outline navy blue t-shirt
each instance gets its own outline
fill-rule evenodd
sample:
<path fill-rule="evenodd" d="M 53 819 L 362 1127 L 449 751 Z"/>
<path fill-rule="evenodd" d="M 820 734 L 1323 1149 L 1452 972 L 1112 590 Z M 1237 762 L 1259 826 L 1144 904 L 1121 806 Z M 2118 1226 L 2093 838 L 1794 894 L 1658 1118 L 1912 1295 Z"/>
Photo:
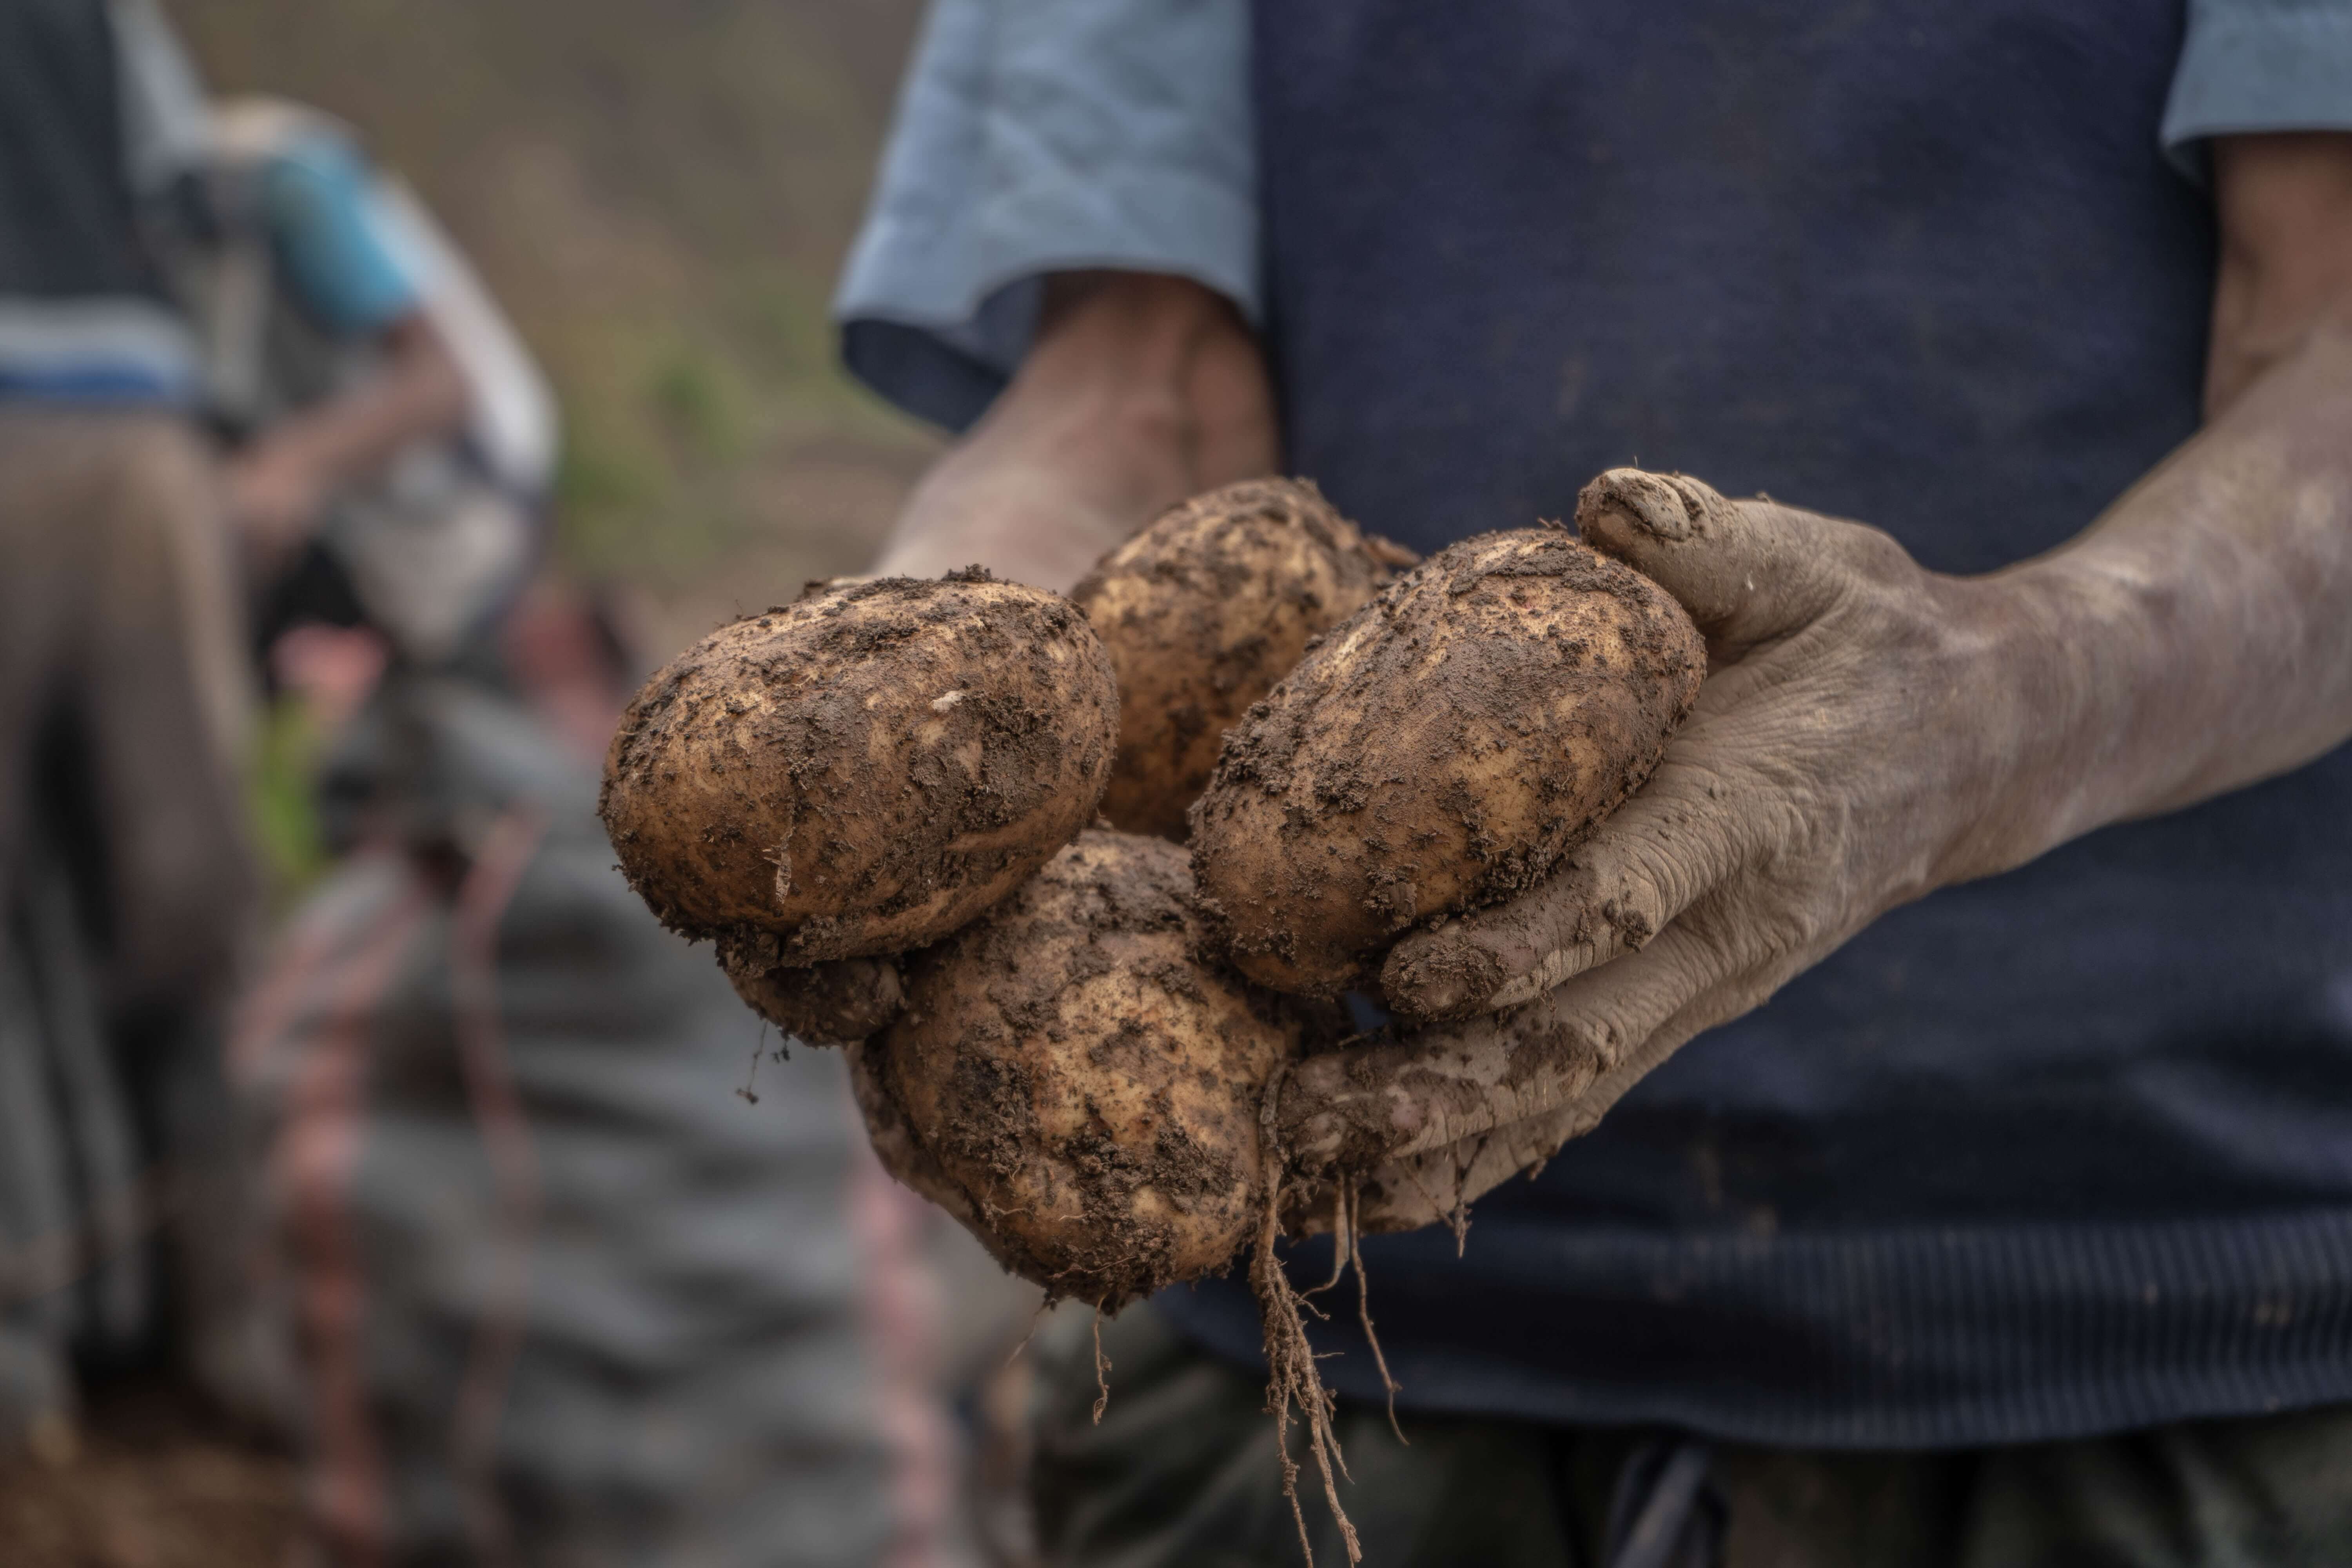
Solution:
<path fill-rule="evenodd" d="M 1985 572 L 2061 544 L 2195 428 L 2215 253 L 2208 205 L 2160 157 L 2156 131 L 2180 39 L 2180 7 L 2153 0 L 1894 0 L 1847 7 L 1784 0 L 1501 0 L 1459 8 L 1396 0 L 1258 5 L 1256 77 L 1268 321 L 1292 468 L 1370 527 L 1429 550 L 1468 532 L 1563 515 L 1592 473 L 1635 461 L 1880 525 L 1936 570 Z M 1694 1041 L 1529 1183 L 1511 1183 L 1476 1205 L 1464 1252 L 1441 1230 L 1369 1242 L 1374 1314 L 1409 1405 L 1559 1421 L 1673 1421 L 1730 1437 L 1802 1445 L 1927 1446 L 2026 1440 L 2352 1397 L 2352 751 L 2175 816 L 2103 830 L 2005 877 L 1948 890 L 1886 917 L 1756 1014 Z M 1160 1309 L 1222 1352 L 1254 1357 L 1258 1318 L 1238 1279 L 1167 1292 Z M 1338 1387 L 1370 1398 L 1379 1388 L 1344 1300 L 1324 1331 Z M 1321 1246 L 1300 1249 L 1302 1278 L 1327 1267 Z"/>

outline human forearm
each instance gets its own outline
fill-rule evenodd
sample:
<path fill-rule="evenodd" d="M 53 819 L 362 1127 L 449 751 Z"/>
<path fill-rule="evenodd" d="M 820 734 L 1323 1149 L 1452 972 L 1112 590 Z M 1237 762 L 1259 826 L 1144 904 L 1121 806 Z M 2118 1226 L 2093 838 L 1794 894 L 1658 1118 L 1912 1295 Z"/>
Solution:
<path fill-rule="evenodd" d="M 2316 331 L 2069 547 L 1985 582 L 2034 626 L 2037 735 L 2022 748 L 2020 797 L 2006 804 L 2021 834 L 2000 844 L 2000 860 L 2012 863 L 2105 823 L 2172 810 L 2294 767 L 2352 736 L 2352 331 Z"/>
<path fill-rule="evenodd" d="M 265 572 L 273 569 L 315 528 L 320 510 L 338 489 L 374 474 L 411 443 L 458 428 L 467 414 L 468 392 L 457 362 L 436 330 L 419 313 L 394 323 L 386 334 L 388 361 L 382 374 L 362 387 L 302 412 L 273 428 L 238 454 L 226 474 L 231 512 L 255 563 Z"/>
<path fill-rule="evenodd" d="M 1271 390 L 1255 342 L 1230 303 L 1198 285 L 1178 279 L 1131 272 L 1059 276 L 1052 281 L 1036 345 L 989 415 L 924 476 L 874 567 L 878 574 L 928 575 L 977 562 L 1010 578 L 1066 590 L 1097 558 L 1167 507 L 1206 489 L 1272 470 L 1278 458 Z"/>
<path fill-rule="evenodd" d="M 382 374 L 350 394 L 326 401 L 297 416 L 265 435 L 253 449 L 256 458 L 299 466 L 324 492 L 371 475 L 414 441 L 457 430 L 467 416 L 468 395 L 460 368 L 436 328 L 421 314 L 396 322 L 386 333 L 387 362 Z"/>
<path fill-rule="evenodd" d="M 2315 133 L 2223 139 L 2212 150 L 2221 241 L 2207 382 L 2208 426 L 2067 547 L 1982 582 L 1978 597 L 2030 627 L 2027 698 L 2038 710 L 2018 745 L 2020 790 L 1999 803 L 2011 830 L 1977 846 L 2007 865 L 2107 822 L 2173 809 L 2295 766 L 2352 735 L 2352 135 Z"/>

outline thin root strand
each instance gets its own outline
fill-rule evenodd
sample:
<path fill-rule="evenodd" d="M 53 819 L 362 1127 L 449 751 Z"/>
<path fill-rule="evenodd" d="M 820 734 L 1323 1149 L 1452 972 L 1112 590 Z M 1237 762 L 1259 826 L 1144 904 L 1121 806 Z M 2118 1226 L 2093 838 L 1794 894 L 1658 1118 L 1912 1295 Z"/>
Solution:
<path fill-rule="evenodd" d="M 1348 1473 L 1331 1422 L 1337 1402 L 1324 1386 L 1305 1328 L 1302 1308 L 1307 1308 L 1281 1267 L 1276 1247 L 1280 1232 L 1281 1173 L 1284 1162 L 1274 1112 L 1286 1074 L 1276 1072 L 1261 1105 L 1262 1156 L 1268 1174 L 1257 1244 L 1250 1267 L 1250 1280 L 1260 1308 L 1269 1376 L 1267 1408 L 1276 1419 L 1285 1494 L 1290 1504 L 1307 1562 L 1313 1568 L 1313 1552 L 1297 1489 L 1298 1464 L 1291 1458 L 1287 1436 L 1294 1405 L 1305 1426 L 1328 1504 L 1337 1522 L 1349 1564 L 1361 1563 L 1360 1542 L 1339 1497 L 1337 1482 Z"/>
<path fill-rule="evenodd" d="M 1094 1363 L 1097 1382 L 1097 1397 L 1092 1408 L 1093 1424 L 1099 1425 L 1107 1409 L 1109 1394 L 1107 1374 L 1112 1366 L 1103 1349 L 1101 1336 L 1101 1313 L 1098 1309 L 1093 1321 L 1093 1348 Z"/>

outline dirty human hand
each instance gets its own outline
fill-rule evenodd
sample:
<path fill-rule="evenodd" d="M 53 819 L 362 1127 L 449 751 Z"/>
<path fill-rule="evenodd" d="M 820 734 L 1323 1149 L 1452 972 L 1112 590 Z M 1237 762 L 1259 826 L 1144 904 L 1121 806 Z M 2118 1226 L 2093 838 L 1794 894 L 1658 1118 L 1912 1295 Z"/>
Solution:
<path fill-rule="evenodd" d="M 1369 1229 L 1423 1225 L 1557 1151 L 1696 1033 L 1750 1010 L 1887 910 L 1948 884 L 2003 870 L 2103 825 L 2179 808 L 2302 764 L 2352 737 L 2352 137 L 2238 138 L 2216 149 L 2224 239 L 2207 426 L 2063 549 L 1989 576 L 1964 580 L 1926 572 L 1885 533 L 1761 500 L 1732 501 L 1685 478 L 1614 469 L 1586 489 L 1578 515 L 1587 539 L 1653 576 L 1689 609 L 1709 641 L 1710 676 L 1654 778 L 1528 896 L 1401 942 L 1381 973 L 1388 1002 L 1417 1031 L 1300 1065 L 1281 1096 L 1283 1139 L 1303 1173 L 1357 1178 Z"/>
<path fill-rule="evenodd" d="M 1309 1165 L 1365 1172 L 1387 1160 L 1453 1148 L 1532 1119 L 1567 1113 L 1579 1131 L 1630 1083 L 1698 1031 L 1748 1010 L 1886 910 L 1948 882 L 2003 868 L 2032 853 L 2011 806 L 2034 758 L 2046 649 L 2032 621 L 2007 616 L 1989 585 L 1927 573 L 1883 532 L 1766 501 L 1729 501 L 1696 479 L 1617 468 L 1585 488 L 1576 519 L 1586 541 L 1643 570 L 1688 608 L 1708 642 L 1710 672 L 1690 717 L 1649 782 L 1528 896 L 1400 942 L 1381 972 L 1387 1001 L 1404 1018 L 1445 1021 L 1401 1041 L 1301 1063 L 1282 1099 L 1290 1154 Z"/>

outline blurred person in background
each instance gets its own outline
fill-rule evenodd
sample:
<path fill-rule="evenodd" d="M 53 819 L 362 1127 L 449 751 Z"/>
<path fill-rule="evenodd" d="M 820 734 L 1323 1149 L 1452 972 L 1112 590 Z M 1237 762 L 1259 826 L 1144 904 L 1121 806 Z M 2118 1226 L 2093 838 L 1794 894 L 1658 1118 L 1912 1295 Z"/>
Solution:
<path fill-rule="evenodd" d="M 11 0 L 0 5 L 0 1445 L 69 1446 L 77 1354 L 95 1365 L 141 1357 L 155 1345 L 161 1295 L 146 1235 L 158 1212 L 174 1219 L 177 1318 L 205 1320 L 219 1304 L 216 1237 L 226 1185 L 219 1021 L 250 926 L 255 891 L 239 791 L 248 700 L 236 581 L 215 468 L 197 421 L 199 353 L 154 243 L 204 154 L 208 122 L 199 89 L 156 12 L 138 0 Z"/>
<path fill-rule="evenodd" d="M 201 218 L 181 227 L 168 260 L 199 329 L 208 416 L 230 449 L 225 486 L 256 590 L 257 646 L 296 623 L 372 624 L 412 663 L 437 667 L 460 658 L 508 605 L 535 561 L 557 438 L 551 395 L 535 364 L 449 240 L 403 183 L 372 167 L 350 128 L 308 106 L 259 98 L 225 102 L 214 110 Z"/>
<path fill-rule="evenodd" d="M 1340 1171 L 1380 1194 L 1366 1257 L 1402 1432 L 1345 1298 L 1313 1326 L 1352 1479 L 1339 1489 L 1372 1562 L 1509 1565 L 2315 1563 L 2352 1558 L 2352 5 L 2320 3 L 1675 4 L 935 0 L 838 310 L 849 367 L 903 406 L 965 433 L 913 493 L 877 570 L 929 574 L 971 561 L 1057 589 L 1169 503 L 1277 466 L 1316 479 L 1340 510 L 1417 549 L 1571 513 L 1586 481 L 1619 464 L 1687 470 L 1744 502 L 1621 474 L 1592 526 L 1685 603 L 1709 637 L 1715 671 L 1652 782 L 1528 897 L 1406 939 L 1391 968 L 1444 1022 L 1299 1068 L 1279 1110 L 1290 1150 L 1329 1148 L 1332 1104 L 1380 1107 Z M 1170 1289 L 1107 1325 L 1108 1413 L 1084 1347 L 1046 1381 L 1035 1487 L 1048 1561 L 1126 1565 L 1297 1562 L 1250 1292 L 1233 1277 Z M 1419 1180 L 1479 1202 L 1462 1236 Z M 1329 1514 L 1306 1499 L 1318 1556 L 1343 1558 Z M 1330 1270 L 1320 1242 L 1293 1257 L 1301 1289 Z"/>
<path fill-rule="evenodd" d="M 638 668 L 610 609 L 532 578 L 556 438 L 554 409 L 528 353 L 431 215 L 337 122 L 312 109 L 259 100 L 224 104 L 215 118 L 209 225 L 191 226 L 174 264 L 205 342 L 215 421 L 236 445 L 227 484 L 260 586 L 260 639 L 276 679 L 324 731 L 315 799 L 331 867 L 296 908 L 243 1009 L 231 1061 L 260 1177 L 242 1403 L 278 1409 L 301 1439 L 309 1545 L 330 1563 L 705 1563 L 756 1568 L 974 1561 L 959 1443 L 941 1402 L 941 1323 L 919 1208 L 872 1163 L 835 1058 L 777 1054 L 707 955 L 664 931 L 622 883 L 593 812 L 598 763 Z"/>

